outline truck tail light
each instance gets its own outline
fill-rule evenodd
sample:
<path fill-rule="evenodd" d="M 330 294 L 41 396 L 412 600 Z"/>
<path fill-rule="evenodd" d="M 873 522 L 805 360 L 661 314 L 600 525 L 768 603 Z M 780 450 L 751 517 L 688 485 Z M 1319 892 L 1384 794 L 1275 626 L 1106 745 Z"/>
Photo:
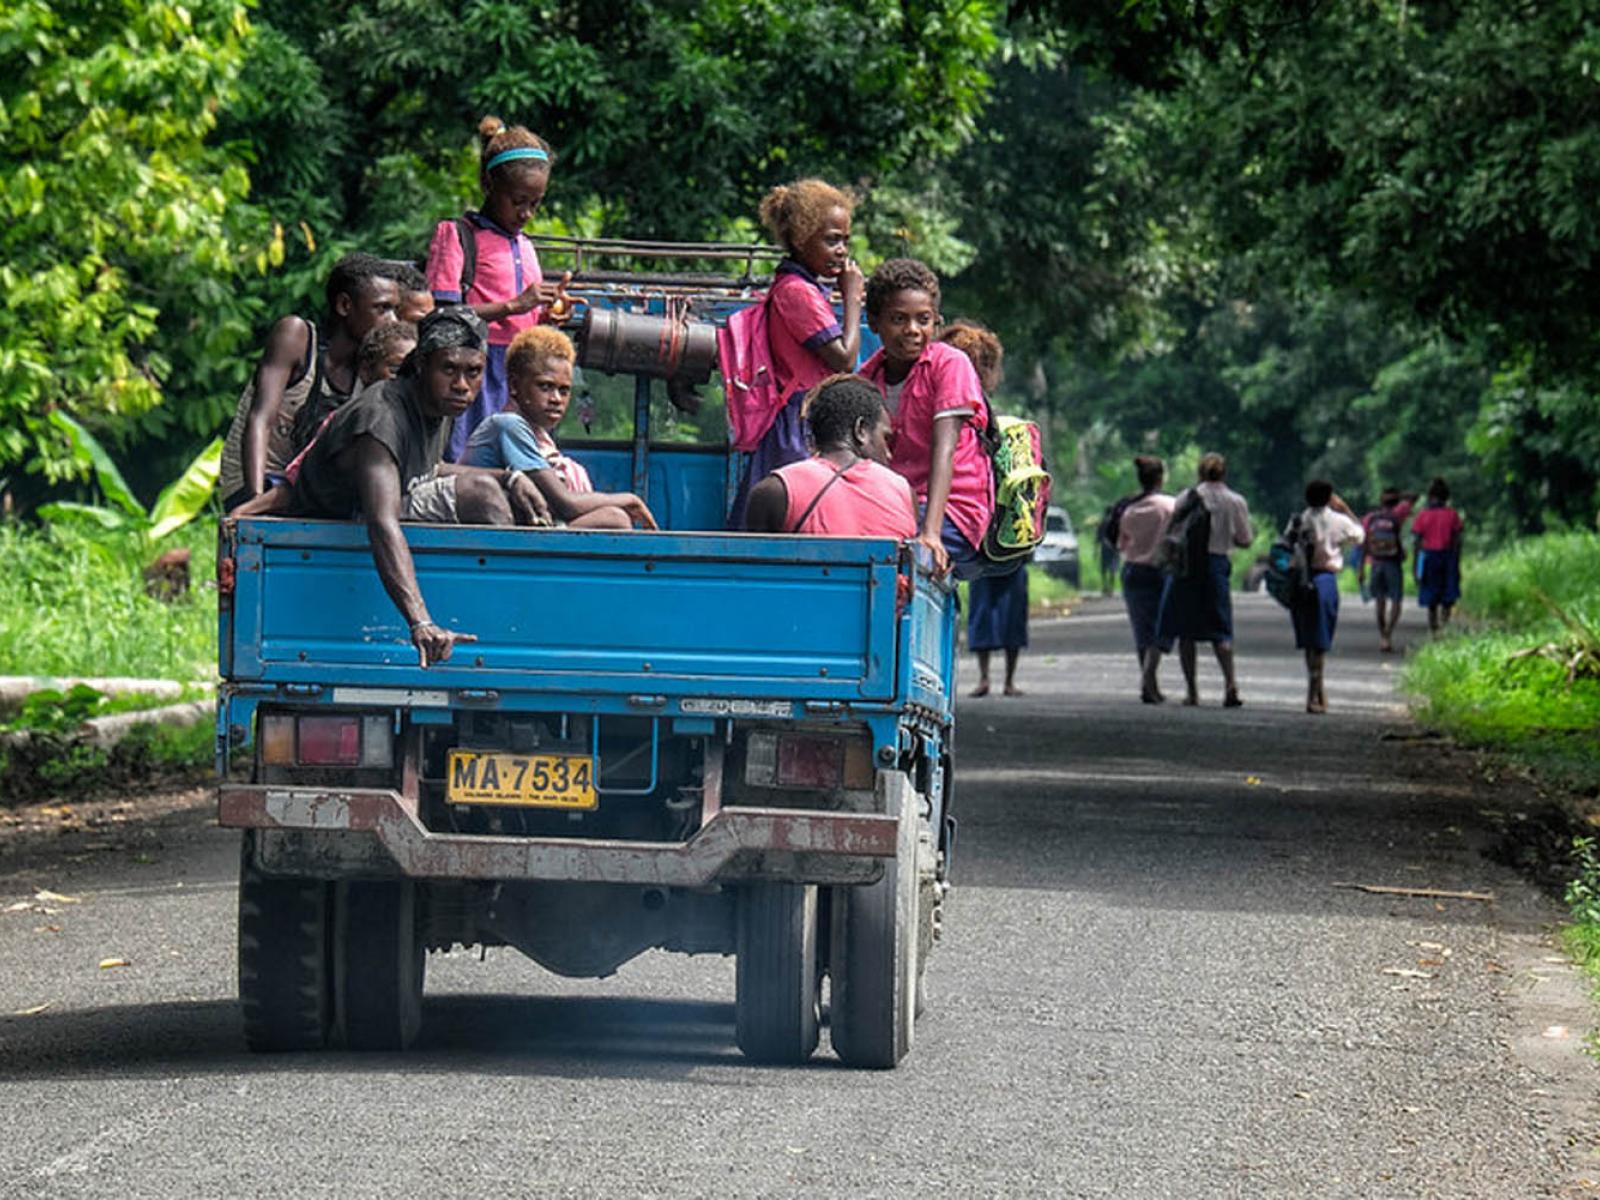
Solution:
<path fill-rule="evenodd" d="M 839 736 L 809 733 L 778 733 L 756 732 L 748 736 L 745 781 L 752 786 L 822 790 L 837 789 L 871 790 L 874 784 L 871 738 L 860 735 Z"/>
<path fill-rule="evenodd" d="M 336 766 L 388 768 L 393 762 L 393 737 L 391 720 L 386 714 L 348 714 L 308 715 L 266 714 L 260 722 L 260 749 L 263 763 L 275 765 Z"/>

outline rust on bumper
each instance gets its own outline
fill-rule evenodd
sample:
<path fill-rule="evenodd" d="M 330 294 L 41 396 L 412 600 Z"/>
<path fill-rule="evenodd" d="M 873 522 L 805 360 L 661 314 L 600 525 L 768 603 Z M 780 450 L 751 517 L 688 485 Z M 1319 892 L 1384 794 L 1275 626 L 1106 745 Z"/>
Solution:
<path fill-rule="evenodd" d="M 425 829 L 397 791 L 386 789 L 334 789 L 272 785 L 228 785 L 219 789 L 219 824 L 228 827 L 374 837 L 402 874 L 422 879 L 539 880 L 697 887 L 736 878 L 864 879 L 877 875 L 881 861 L 895 856 L 898 820 L 895 816 L 746 807 L 720 809 L 686 842 L 670 843 L 568 838 L 488 836 L 440 833 Z"/>

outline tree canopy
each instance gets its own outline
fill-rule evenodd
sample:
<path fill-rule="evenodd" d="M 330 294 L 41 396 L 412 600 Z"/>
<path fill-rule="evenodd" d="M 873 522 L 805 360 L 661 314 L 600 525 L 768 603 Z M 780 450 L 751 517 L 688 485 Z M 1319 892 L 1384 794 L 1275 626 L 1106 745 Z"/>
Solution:
<path fill-rule="evenodd" d="M 541 223 L 559 231 L 675 237 L 754 235 L 754 205 L 769 184 L 819 172 L 863 191 L 857 238 L 865 255 L 918 254 L 948 273 L 947 310 L 984 319 L 1005 337 L 1013 370 L 1002 403 L 1039 414 L 1055 441 L 1058 474 L 1090 490 L 1111 486 L 1101 460 L 1144 449 L 1222 448 L 1264 507 L 1286 509 L 1310 472 L 1359 490 L 1443 470 L 1498 529 L 1593 519 L 1600 448 L 1596 186 L 1600 170 L 1600 16 L 1568 2 L 1244 0 L 881 0 L 673 4 L 650 0 L 368 0 L 320 9 L 276 0 L 147 5 L 23 0 L 0 14 L 0 149 L 7 326 L 0 334 L 0 476 L 21 465 L 53 477 L 72 470 L 52 406 L 141 453 L 150 492 L 224 423 L 267 323 L 284 312 L 314 313 L 328 265 L 348 248 L 417 257 L 433 222 L 476 202 L 475 123 L 487 112 L 531 126 L 556 146 L 558 163 Z"/>

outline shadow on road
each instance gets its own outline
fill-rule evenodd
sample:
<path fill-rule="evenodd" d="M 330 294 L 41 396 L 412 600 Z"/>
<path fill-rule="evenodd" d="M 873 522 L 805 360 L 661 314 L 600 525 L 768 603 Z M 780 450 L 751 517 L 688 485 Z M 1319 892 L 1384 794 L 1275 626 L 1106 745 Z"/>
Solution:
<path fill-rule="evenodd" d="M 535 997 L 449 995 L 425 998 L 423 1032 L 413 1049 L 403 1054 L 360 1054 L 334 1050 L 319 1053 L 254 1055 L 244 1049 L 237 1003 L 229 1001 L 128 1005 L 0 1019 L 0 1079 L 142 1078 L 269 1073 L 357 1074 L 375 1072 L 521 1074 L 578 1078 L 670 1078 L 701 1066 L 743 1061 L 734 1043 L 732 1004 L 589 996 Z"/>

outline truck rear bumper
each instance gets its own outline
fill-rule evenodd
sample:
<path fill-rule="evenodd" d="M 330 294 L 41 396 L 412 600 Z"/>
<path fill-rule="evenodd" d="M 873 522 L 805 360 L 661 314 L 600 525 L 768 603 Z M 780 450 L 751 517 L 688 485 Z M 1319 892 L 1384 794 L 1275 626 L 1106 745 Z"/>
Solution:
<path fill-rule="evenodd" d="M 493 881 L 532 880 L 688 887 L 761 880 L 838 884 L 874 882 L 896 850 L 898 818 L 888 815 L 741 807 L 719 809 L 689 840 L 679 843 L 448 834 L 425 829 L 402 794 L 389 789 L 350 789 L 230 784 L 219 788 L 219 824 L 273 832 L 258 840 L 259 866 L 267 872 L 321 876 L 395 874 L 417 878 Z"/>

